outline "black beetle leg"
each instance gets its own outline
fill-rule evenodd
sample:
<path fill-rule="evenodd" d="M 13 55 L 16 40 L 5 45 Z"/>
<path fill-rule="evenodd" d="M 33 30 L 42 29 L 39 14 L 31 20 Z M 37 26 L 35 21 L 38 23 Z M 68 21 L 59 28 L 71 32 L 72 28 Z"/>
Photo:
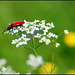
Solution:
<path fill-rule="evenodd" d="M 12 28 L 12 34 L 13 32 L 13 26 Z"/>

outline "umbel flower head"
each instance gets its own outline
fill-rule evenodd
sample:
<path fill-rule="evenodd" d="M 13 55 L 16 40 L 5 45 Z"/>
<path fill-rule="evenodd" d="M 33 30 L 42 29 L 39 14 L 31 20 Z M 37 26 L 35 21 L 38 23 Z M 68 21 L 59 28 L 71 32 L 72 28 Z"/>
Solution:
<path fill-rule="evenodd" d="M 18 35 L 18 38 L 14 40 L 12 40 L 12 44 L 16 44 L 16 47 L 19 47 L 21 45 L 27 45 L 27 42 L 31 40 L 31 35 L 33 35 L 33 38 L 38 39 L 39 39 L 39 43 L 41 43 L 45 42 L 46 44 L 47 45 L 52 42 L 51 39 L 51 38 L 55 39 L 59 38 L 57 37 L 59 36 L 49 31 L 53 28 L 55 28 L 54 24 L 52 23 L 54 22 L 49 23 L 45 23 L 45 20 L 39 21 L 41 20 L 36 20 L 32 22 L 27 22 L 25 19 L 24 21 L 25 23 L 21 26 L 13 27 L 13 29 L 9 29 L 11 30 L 4 33 L 8 33 L 14 35 L 14 34 Z"/>

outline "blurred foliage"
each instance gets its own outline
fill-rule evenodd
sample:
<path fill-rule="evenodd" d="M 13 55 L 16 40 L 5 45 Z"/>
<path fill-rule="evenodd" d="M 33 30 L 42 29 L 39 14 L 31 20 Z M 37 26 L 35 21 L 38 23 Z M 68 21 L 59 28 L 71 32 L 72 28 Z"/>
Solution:
<path fill-rule="evenodd" d="M 1 34 L 3 30 L 9 26 L 9 23 L 12 23 L 18 21 L 24 20 L 24 19 L 28 21 L 34 21 L 35 19 L 42 20 L 46 20 L 46 22 L 53 22 L 56 27 L 50 31 L 52 31 L 52 32 L 59 35 L 64 29 L 69 29 L 67 30 L 75 32 L 75 2 L 71 1 L 73 2 L 65 1 L 0 1 L 0 34 Z M 16 48 L 14 44 L 13 46 L 11 43 L 11 41 L 16 37 L 11 35 L 6 34 L 1 36 L 0 37 L 0 58 L 4 58 L 7 59 L 8 63 L 8 65 L 11 65 L 13 69 L 17 72 L 19 72 L 23 74 L 23 73 L 27 73 L 27 71 L 30 67 L 26 65 L 26 60 L 28 59 L 28 55 L 35 52 L 28 50 L 27 50 L 22 47 Z M 75 69 L 75 48 L 69 47 L 64 43 L 63 35 L 64 36 L 63 34 L 58 40 L 59 43 L 60 41 L 61 46 L 59 48 L 55 48 L 55 54 L 54 63 L 57 64 L 58 68 L 58 73 L 66 73 L 67 71 L 67 70 L 71 69 Z M 37 49 L 37 53 L 42 56 L 43 56 L 44 61 L 49 62 L 53 61 L 52 60 L 52 49 L 53 49 L 50 43 L 47 47 L 44 43 L 42 46 Z"/>

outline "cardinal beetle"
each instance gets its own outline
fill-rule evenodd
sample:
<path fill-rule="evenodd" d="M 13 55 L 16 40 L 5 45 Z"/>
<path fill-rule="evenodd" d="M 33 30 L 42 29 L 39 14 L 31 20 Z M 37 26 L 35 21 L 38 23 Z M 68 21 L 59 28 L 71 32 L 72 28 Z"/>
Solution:
<path fill-rule="evenodd" d="M 2 35 L 5 31 L 5 30 L 9 30 L 9 32 L 11 28 L 12 30 L 14 26 L 15 27 L 21 26 L 26 22 L 22 21 L 20 21 L 12 23 L 8 26 L 10 27 L 7 27 L 2 33 Z"/>

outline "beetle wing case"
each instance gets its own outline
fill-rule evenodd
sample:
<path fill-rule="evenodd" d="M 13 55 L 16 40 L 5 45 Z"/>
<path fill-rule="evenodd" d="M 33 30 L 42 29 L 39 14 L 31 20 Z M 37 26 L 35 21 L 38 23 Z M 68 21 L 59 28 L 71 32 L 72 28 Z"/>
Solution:
<path fill-rule="evenodd" d="M 21 25 L 25 23 L 24 21 L 19 21 L 17 22 L 11 23 L 12 27 L 15 27 Z"/>

